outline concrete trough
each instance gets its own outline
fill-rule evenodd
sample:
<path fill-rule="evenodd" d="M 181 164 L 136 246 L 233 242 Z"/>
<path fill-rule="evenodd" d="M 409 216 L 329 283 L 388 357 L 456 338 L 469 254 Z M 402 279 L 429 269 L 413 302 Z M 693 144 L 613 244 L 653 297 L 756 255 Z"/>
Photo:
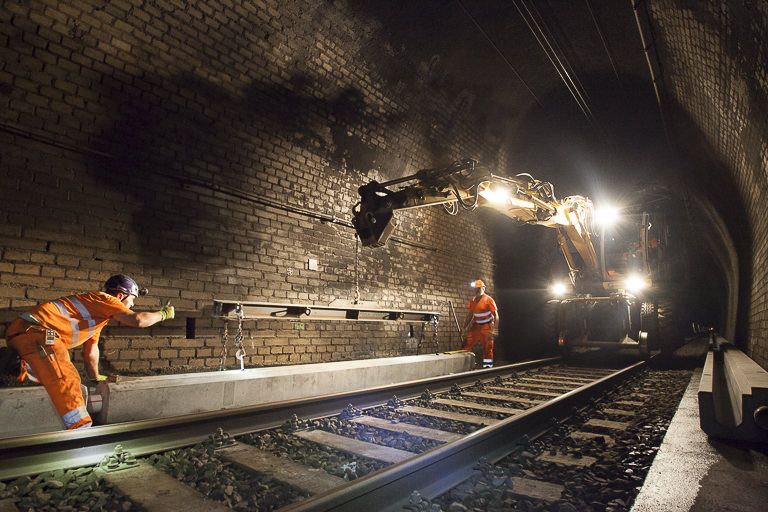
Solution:
<path fill-rule="evenodd" d="M 356 390 L 467 371 L 471 368 L 473 357 L 470 353 L 435 354 L 300 365 L 148 377 L 124 378 L 118 382 L 109 384 L 109 395 L 98 418 L 102 423 L 109 424 L 146 419 L 152 419 L 220 410 Z M 0 438 L 5 438 L 59 430 L 63 427 L 43 387 L 0 388 L 0 417 L 6 418 L 0 425 Z"/>

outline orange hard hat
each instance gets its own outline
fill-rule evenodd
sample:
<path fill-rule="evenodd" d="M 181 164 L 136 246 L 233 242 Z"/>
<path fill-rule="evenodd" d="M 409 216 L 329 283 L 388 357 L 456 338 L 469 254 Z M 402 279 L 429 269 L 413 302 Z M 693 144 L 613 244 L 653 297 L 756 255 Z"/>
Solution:
<path fill-rule="evenodd" d="M 486 287 L 486 286 L 482 280 L 478 279 L 471 282 L 470 285 L 473 289 L 474 288 Z"/>

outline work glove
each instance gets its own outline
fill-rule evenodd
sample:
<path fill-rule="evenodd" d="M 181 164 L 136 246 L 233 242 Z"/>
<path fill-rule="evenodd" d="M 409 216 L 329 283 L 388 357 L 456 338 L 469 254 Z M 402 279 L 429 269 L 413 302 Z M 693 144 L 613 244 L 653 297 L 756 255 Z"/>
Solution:
<path fill-rule="evenodd" d="M 162 315 L 162 321 L 163 321 L 175 318 L 175 307 L 169 304 L 164 305 L 158 312 Z"/>
<path fill-rule="evenodd" d="M 96 383 L 104 381 L 106 381 L 109 377 L 101 374 L 98 374 L 96 377 L 92 378 L 88 377 L 88 381 L 92 383 Z"/>

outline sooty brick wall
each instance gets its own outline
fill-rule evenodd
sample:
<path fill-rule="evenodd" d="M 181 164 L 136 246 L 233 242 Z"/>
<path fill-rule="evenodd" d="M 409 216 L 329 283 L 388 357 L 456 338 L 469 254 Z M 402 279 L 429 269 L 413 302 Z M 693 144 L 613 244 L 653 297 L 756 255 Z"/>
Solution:
<path fill-rule="evenodd" d="M 738 226 L 733 229 L 748 229 L 751 240 L 751 254 L 742 255 L 741 268 L 751 274 L 748 339 L 742 341 L 752 358 L 768 369 L 768 218 L 765 214 L 765 206 L 768 202 L 768 59 L 768 3 L 757 1 L 732 2 L 715 0 L 653 0 L 651 9 L 657 29 L 666 84 L 673 98 L 707 140 L 717 157 L 733 175 L 746 210 L 749 226 Z"/>
<path fill-rule="evenodd" d="M 156 308 L 169 298 L 182 316 L 198 315 L 198 338 L 185 339 L 183 318 L 141 331 L 112 326 L 103 335 L 107 363 L 120 370 L 219 365 L 221 324 L 210 318 L 212 298 L 326 304 L 352 301 L 355 287 L 355 240 L 348 221 L 358 186 L 372 179 L 389 179 L 469 155 L 503 171 L 507 160 L 498 138 L 477 128 L 466 92 L 434 87 L 440 59 L 413 62 L 371 36 L 382 28 L 342 1 L 182 0 L 42 1 L 8 0 L 0 8 L 2 60 L 0 64 L 0 180 L 0 304 L 5 322 L 25 307 L 75 291 L 96 289 L 110 273 L 133 274 L 152 294 L 138 301 L 138 308 Z M 491 279 L 492 261 L 486 230 L 476 216 L 448 217 L 436 208 L 403 213 L 397 233 L 403 240 L 380 250 L 361 250 L 359 280 L 363 304 L 439 311 L 444 314 L 439 330 L 440 348 L 457 348 L 459 339 L 450 336 L 447 302 L 464 303 L 470 278 Z M 412 353 L 407 326 L 343 322 L 247 321 L 244 328 L 249 365 L 300 363 Z M 319 270 L 308 270 L 308 258 L 319 260 Z"/>

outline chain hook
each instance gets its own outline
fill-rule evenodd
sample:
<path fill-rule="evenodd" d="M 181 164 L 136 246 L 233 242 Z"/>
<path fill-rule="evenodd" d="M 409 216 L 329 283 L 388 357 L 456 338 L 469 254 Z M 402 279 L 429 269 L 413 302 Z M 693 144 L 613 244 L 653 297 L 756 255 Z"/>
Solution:
<path fill-rule="evenodd" d="M 360 240 L 358 235 L 359 234 L 355 233 L 355 257 L 354 261 L 355 283 L 355 288 L 353 304 L 357 305 L 360 301 L 359 276 L 359 256 L 360 252 L 359 245 Z"/>
<path fill-rule="evenodd" d="M 222 337 L 222 344 L 220 354 L 220 360 L 219 371 L 224 371 L 227 353 L 228 335 L 228 330 L 229 320 L 225 318 L 224 323 Z"/>
<path fill-rule="evenodd" d="M 244 363 L 244 359 L 247 354 L 243 345 L 243 327 L 244 313 L 242 305 L 238 304 L 236 308 L 236 313 L 238 322 L 237 331 L 235 338 L 235 346 L 237 350 L 235 355 L 239 362 L 241 371 L 245 370 Z"/>

